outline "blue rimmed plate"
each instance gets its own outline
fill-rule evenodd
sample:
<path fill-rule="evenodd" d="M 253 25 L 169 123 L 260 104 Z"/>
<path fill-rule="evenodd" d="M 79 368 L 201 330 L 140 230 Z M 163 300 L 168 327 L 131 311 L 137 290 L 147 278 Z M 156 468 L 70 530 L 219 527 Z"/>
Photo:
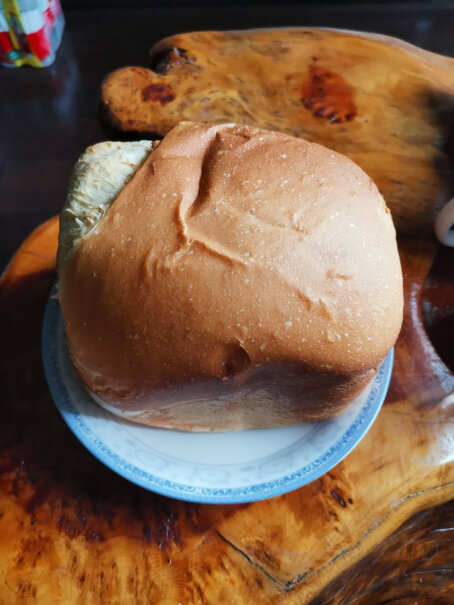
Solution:
<path fill-rule="evenodd" d="M 388 389 L 393 363 L 393 350 L 389 353 L 372 382 L 354 402 L 338 416 L 328 420 L 285 428 L 254 430 L 224 433 L 190 433 L 145 427 L 118 418 L 96 404 L 74 373 L 67 349 L 65 332 L 58 301 L 49 297 L 44 319 L 42 341 L 43 357 L 47 381 L 56 404 L 68 426 L 91 453 L 108 467 L 125 478 L 145 488 L 170 497 L 201 503 L 224 504 L 248 502 L 273 497 L 295 489 L 315 480 L 340 462 L 363 438 L 378 414 Z"/>

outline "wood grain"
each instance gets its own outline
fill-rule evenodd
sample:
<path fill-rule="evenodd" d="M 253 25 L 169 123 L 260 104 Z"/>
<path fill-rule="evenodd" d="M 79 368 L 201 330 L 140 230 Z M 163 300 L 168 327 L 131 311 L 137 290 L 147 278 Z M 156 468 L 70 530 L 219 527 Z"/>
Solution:
<path fill-rule="evenodd" d="M 2 403 L 0 413 L 0 603 L 214 603 L 316 603 L 448 602 L 452 585 L 452 504 L 444 505 L 440 514 L 419 512 L 454 498 L 454 377 L 437 352 L 423 327 L 422 309 L 424 301 L 426 323 L 449 359 L 451 333 L 436 331 L 452 305 L 452 255 L 423 285 L 438 248 L 432 238 L 417 235 L 428 232 L 430 219 L 442 187 L 448 187 L 447 170 L 448 154 L 433 146 L 432 135 L 447 139 L 446 122 L 437 122 L 433 110 L 415 112 L 421 122 L 406 121 L 395 138 L 397 154 L 389 159 L 387 143 L 374 148 L 372 166 L 383 163 L 383 172 L 400 160 L 405 168 L 405 196 L 401 180 L 386 180 L 394 211 L 414 237 L 399 236 L 405 288 L 405 313 L 403 329 L 397 344 L 395 368 L 387 402 L 367 436 L 341 464 L 312 484 L 280 497 L 248 505 L 226 506 L 193 505 L 157 496 L 119 478 L 91 456 L 68 430 L 50 397 L 43 373 L 40 352 L 40 332 L 45 302 L 54 279 L 57 219 L 44 224 L 25 241 L 0 281 L 0 327 Z M 356 124 L 363 109 L 355 91 L 341 112 L 340 99 L 356 90 L 348 69 L 335 69 L 343 55 L 339 53 L 337 63 L 321 65 L 332 72 L 319 93 L 334 85 L 331 101 L 338 111 L 339 123 L 310 112 L 320 110 L 318 99 L 308 108 L 314 82 L 304 79 L 304 105 L 320 142 L 335 141 L 339 150 L 349 152 L 358 139 L 358 150 L 367 141 L 362 130 L 332 131 Z M 249 106 L 253 115 L 284 101 L 263 87 L 260 106 Z M 170 108 L 173 100 L 162 103 L 151 98 L 158 93 L 170 97 L 168 89 L 148 91 L 155 112 Z M 425 68 L 417 79 L 432 91 L 447 86 L 450 80 L 428 82 Z M 411 50 L 413 54 L 445 71 L 447 60 Z M 420 146 L 421 163 L 415 162 L 417 143 L 410 143 L 416 131 L 428 134 Z M 321 42 L 320 50 L 338 48 L 326 43 L 323 31 L 306 37 Z M 224 38 L 211 33 L 211 52 L 224 48 Z M 251 45 L 260 65 L 264 46 Z M 231 106 L 220 90 L 216 107 Z M 349 48 L 353 35 L 335 33 L 344 39 L 344 50 Z M 173 59 L 180 70 L 197 67 L 186 62 Z M 418 516 L 392 536 L 393 532 L 418 511 Z M 165 71 L 168 58 L 162 54 L 160 71 Z M 201 57 L 215 61 L 202 45 Z M 417 177 L 408 169 L 424 167 Z M 170 77 L 176 67 L 170 66 L 164 78 Z M 375 72 L 371 71 L 369 86 L 373 87 Z M 193 34 L 177 38 L 190 41 Z M 439 173 L 438 160 L 446 167 Z M 184 101 L 179 90 L 175 100 Z"/>
<path fill-rule="evenodd" d="M 193 603 L 305 603 L 351 568 L 413 513 L 454 497 L 454 477 L 452 436 L 454 419 L 453 376 L 437 356 L 421 326 L 418 310 L 423 278 L 434 248 L 404 239 L 400 245 L 406 281 L 406 310 L 404 329 L 396 349 L 396 367 L 387 403 L 367 436 L 346 460 L 319 480 L 285 496 L 244 506 L 202 506 L 179 502 L 154 495 L 124 481 L 95 460 L 69 432 L 51 400 L 42 371 L 40 357 L 40 329 L 46 297 L 55 278 L 54 267 L 58 221 L 52 220 L 37 230 L 23 245 L 0 282 L 1 346 L 9 355 L 2 358 L 1 377 L 6 392 L 0 427 L 0 602 L 5 603 L 122 603 L 126 602 Z M 368 586 L 381 581 L 384 564 L 392 565 L 392 546 L 379 567 L 367 570 Z M 364 589 L 363 572 L 351 581 L 351 594 Z M 445 571 L 437 577 L 444 591 L 452 577 Z M 418 528 L 408 527 L 408 534 L 418 542 Z"/>
<path fill-rule="evenodd" d="M 162 136 L 181 120 L 216 122 L 242 122 L 281 131 L 322 143 L 347 155 L 360 165 L 375 181 L 393 212 L 394 219 L 399 230 L 406 233 L 428 233 L 435 212 L 450 195 L 453 185 L 452 152 L 454 141 L 454 60 L 429 53 L 393 38 L 384 36 L 302 28 L 273 30 L 254 30 L 243 32 L 199 32 L 173 36 L 158 43 L 153 50 L 153 70 L 141 67 L 126 67 L 109 74 L 103 84 L 101 94 L 102 113 L 114 128 L 128 135 Z"/>
<path fill-rule="evenodd" d="M 372 603 L 388 603 L 428 605 L 451 605 L 454 592 L 454 506 L 451 502 L 414 516 L 359 563 L 350 569 L 338 579 L 329 584 L 313 601 L 311 605 L 318 605 L 352 603 L 356 605 L 368 605 Z"/>

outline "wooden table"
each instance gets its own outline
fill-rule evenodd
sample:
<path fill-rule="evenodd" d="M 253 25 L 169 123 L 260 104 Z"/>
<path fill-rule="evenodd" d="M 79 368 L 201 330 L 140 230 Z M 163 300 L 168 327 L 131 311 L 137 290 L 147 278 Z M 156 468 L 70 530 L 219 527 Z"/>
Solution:
<path fill-rule="evenodd" d="M 67 28 L 54 65 L 42 71 L 29 69 L 14 70 L 0 69 L 0 267 L 4 267 L 25 237 L 35 227 L 58 212 L 62 204 L 72 166 L 83 149 L 90 144 L 107 138 L 96 117 L 100 81 L 110 71 L 124 65 L 147 64 L 150 47 L 161 38 L 177 32 L 204 29 L 233 29 L 295 25 L 326 26 L 377 32 L 397 36 L 429 50 L 450 56 L 454 55 L 452 32 L 454 8 L 436 9 L 416 7 L 364 6 L 328 8 L 295 4 L 291 6 L 279 4 L 260 9 L 256 7 L 242 7 L 236 3 L 227 9 L 223 6 L 198 9 L 183 8 L 128 11 L 71 10 L 66 12 Z"/>
<path fill-rule="evenodd" d="M 248 602 L 247 595 L 260 595 L 260 602 L 308 602 L 301 577 L 287 584 L 271 558 L 279 544 L 252 553 L 235 545 L 235 519 L 247 518 L 247 507 L 188 506 L 150 494 L 123 481 L 94 460 L 67 430 L 50 400 L 41 367 L 39 333 L 45 297 L 55 276 L 53 270 L 56 224 L 52 221 L 36 232 L 21 251 L 0 296 L 2 361 L 0 377 L 8 395 L 0 411 L 0 450 L 0 487 L 0 495 L 7 504 L 0 511 L 3 534 L 0 541 L 0 603 L 54 602 L 179 602 L 185 603 Z M 290 8 L 212 10 L 203 11 L 69 12 L 67 32 L 55 66 L 47 70 L 0 71 L 0 222 L 1 236 L 0 261 L 3 265 L 31 229 L 59 210 L 71 168 L 83 148 L 106 137 L 96 117 L 98 87 L 105 73 L 123 64 L 143 64 L 148 48 L 159 38 L 179 30 L 272 25 L 300 22 L 379 31 L 402 37 L 443 54 L 454 54 L 450 36 L 454 10 L 362 9 L 329 10 Z M 342 568 L 318 594 L 311 593 L 311 603 L 451 603 L 454 589 L 454 507 L 450 502 L 424 511 L 411 518 L 364 557 Z M 429 336 L 447 365 L 454 368 L 452 311 L 446 310 L 446 301 L 452 300 L 452 251 L 441 250 L 421 293 Z M 347 505 L 334 487 L 335 473 L 303 492 L 307 495 L 324 489 L 333 495 L 333 522 Z M 258 508 L 261 523 L 278 512 L 279 498 Z M 286 503 L 298 522 L 298 491 Z M 83 550 L 73 546 L 82 540 Z"/>

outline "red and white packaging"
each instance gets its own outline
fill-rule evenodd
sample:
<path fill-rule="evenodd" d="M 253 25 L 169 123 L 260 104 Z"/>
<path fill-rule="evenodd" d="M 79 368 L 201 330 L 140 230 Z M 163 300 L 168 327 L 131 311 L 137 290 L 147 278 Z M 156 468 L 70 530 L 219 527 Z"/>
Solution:
<path fill-rule="evenodd" d="M 54 60 L 56 51 L 60 43 L 64 26 L 64 18 L 59 0 L 0 0 L 0 62 L 7 66 L 18 67 L 24 65 L 29 65 L 37 67 L 44 67 L 51 64 Z"/>

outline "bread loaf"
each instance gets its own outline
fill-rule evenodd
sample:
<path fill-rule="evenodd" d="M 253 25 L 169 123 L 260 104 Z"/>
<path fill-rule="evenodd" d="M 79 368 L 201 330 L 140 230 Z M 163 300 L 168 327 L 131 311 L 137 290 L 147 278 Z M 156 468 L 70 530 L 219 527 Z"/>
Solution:
<path fill-rule="evenodd" d="M 349 159 L 322 146 L 282 134 L 240 125 L 180 123 L 160 142 L 104 143 L 88 148 L 77 164 L 62 214 L 58 263 L 60 300 L 72 360 L 79 377 L 101 405 L 130 420 L 159 427 L 208 431 L 281 426 L 327 418 L 339 412 L 366 386 L 397 339 L 402 320 L 402 277 L 392 219 L 384 201 L 371 179 Z"/>

